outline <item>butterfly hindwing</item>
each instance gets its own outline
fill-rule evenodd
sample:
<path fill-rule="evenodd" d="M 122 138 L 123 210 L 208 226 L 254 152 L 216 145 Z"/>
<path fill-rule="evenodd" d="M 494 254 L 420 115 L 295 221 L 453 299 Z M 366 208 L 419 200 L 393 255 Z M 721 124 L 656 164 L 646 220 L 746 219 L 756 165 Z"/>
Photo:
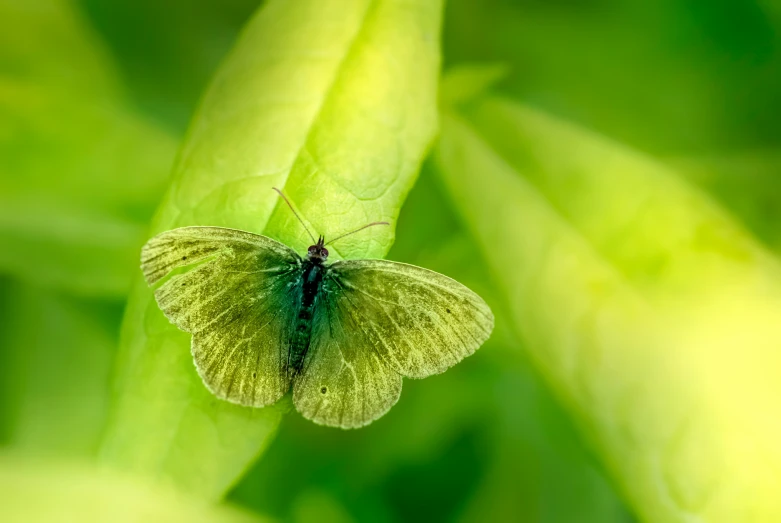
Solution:
<path fill-rule="evenodd" d="M 383 260 L 351 260 L 336 262 L 330 266 L 319 297 L 313 333 L 313 341 L 300 374 L 295 378 L 293 399 L 297 409 L 306 417 L 318 423 L 349 428 L 365 425 L 384 414 L 398 399 L 401 388 L 401 376 L 420 378 L 442 372 L 474 352 L 488 337 L 493 327 L 493 315 L 483 300 L 468 288 L 445 276 L 419 267 Z"/>
<path fill-rule="evenodd" d="M 197 369 L 206 386 L 218 397 L 242 405 L 258 407 L 274 403 L 286 393 L 290 385 L 287 366 L 288 341 L 300 298 L 300 258 L 293 250 L 269 238 L 238 230 L 215 227 L 185 227 L 158 234 L 145 245 L 142 252 L 142 268 L 148 283 L 152 286 L 174 271 L 155 291 L 155 297 L 161 309 L 172 323 L 184 331 L 192 333 L 192 352 Z"/>
<path fill-rule="evenodd" d="M 342 301 L 324 299 L 318 305 L 314 318 L 312 342 L 305 358 L 302 371 L 294 377 L 293 400 L 297 410 L 305 417 L 320 424 L 346 428 L 357 428 L 369 423 L 383 414 L 399 399 L 403 377 L 378 356 L 361 331 L 360 317 Z"/>

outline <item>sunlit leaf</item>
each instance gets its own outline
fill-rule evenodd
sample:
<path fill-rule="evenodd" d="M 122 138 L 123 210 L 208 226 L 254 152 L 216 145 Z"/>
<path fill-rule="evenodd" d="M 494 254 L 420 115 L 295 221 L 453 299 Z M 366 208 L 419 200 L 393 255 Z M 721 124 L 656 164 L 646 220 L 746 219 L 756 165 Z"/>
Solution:
<path fill-rule="evenodd" d="M 142 482 L 135 478 L 123 476 L 83 464 L 53 461 L 47 463 L 6 454 L 0 457 L 0 520 L 9 522 L 44 523 L 55 521 L 78 521 L 83 523 L 156 521 L 175 522 L 234 523 L 259 523 L 270 520 L 229 507 L 209 505 L 201 499 L 187 497 L 162 485 Z"/>
<path fill-rule="evenodd" d="M 271 187 L 283 187 L 314 232 L 331 236 L 375 220 L 393 220 L 411 186 L 435 128 L 440 1 L 401 3 L 390 1 L 308 1 L 292 3 L 280 0 L 268 2 L 251 21 L 214 80 L 191 127 L 174 172 L 174 181 L 153 225 L 154 232 L 184 225 L 219 225 L 268 234 L 301 251 L 309 243 L 307 235 Z M 136 287 L 126 317 L 113 417 L 102 448 L 104 462 L 169 479 L 182 487 L 210 498 L 219 497 L 265 447 L 280 421 L 281 408 L 249 409 L 219 401 L 206 390 L 194 370 L 189 350 L 189 337 L 168 323 L 153 301 L 151 292 L 142 284 Z M 383 256 L 392 243 L 394 229 L 376 227 L 334 246 L 335 257 Z"/>
<path fill-rule="evenodd" d="M 443 177 L 457 205 L 475 235 L 496 280 L 501 284 L 515 324 L 539 370 L 575 415 L 640 517 L 650 521 L 683 521 L 694 516 L 711 521 L 773 521 L 781 518 L 778 469 L 781 465 L 778 401 L 781 361 L 777 348 L 781 343 L 781 265 L 707 197 L 658 162 L 587 131 L 503 99 L 487 97 L 445 117 L 437 155 Z"/>

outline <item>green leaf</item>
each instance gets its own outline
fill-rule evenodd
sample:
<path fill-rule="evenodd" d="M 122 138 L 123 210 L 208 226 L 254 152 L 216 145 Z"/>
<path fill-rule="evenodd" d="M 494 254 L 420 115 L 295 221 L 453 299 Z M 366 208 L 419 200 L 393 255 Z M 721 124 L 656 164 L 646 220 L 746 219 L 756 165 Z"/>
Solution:
<path fill-rule="evenodd" d="M 296 523 L 313 523 L 325 521 L 332 523 L 352 523 L 354 520 L 336 500 L 331 497 L 326 493 L 315 490 L 310 490 L 301 494 L 296 502 L 292 519 Z"/>
<path fill-rule="evenodd" d="M 471 66 L 460 66 L 450 71 L 443 77 L 440 89 L 440 102 L 446 106 L 455 105 L 469 101 L 482 94 L 495 84 L 505 78 L 510 72 L 510 67 L 502 64 L 494 64 L 486 65 L 476 64 Z"/>
<path fill-rule="evenodd" d="M 175 170 L 174 181 L 153 225 L 154 232 L 184 225 L 218 225 L 265 233 L 301 251 L 311 242 L 300 225 L 271 187 L 284 188 L 313 232 L 332 236 L 376 220 L 394 220 L 415 176 L 435 130 L 439 27 L 442 6 L 439 0 L 404 4 L 388 0 L 366 1 L 303 1 L 294 3 L 278 0 L 267 3 L 254 17 L 212 83 L 193 122 Z M 170 325 L 154 303 L 151 291 L 138 281 L 126 314 L 112 418 L 102 448 L 102 460 L 119 467 L 166 478 L 180 487 L 211 499 L 220 497 L 267 445 L 279 422 L 284 406 L 250 410 L 218 400 L 207 391 L 193 369 L 188 336 Z M 335 245 L 334 257 L 381 257 L 393 242 L 393 228 L 375 227 Z"/>
<path fill-rule="evenodd" d="M 502 83 L 502 91 L 607 133 L 641 149 L 671 154 L 700 154 L 720 151 L 726 146 L 753 147 L 777 143 L 780 135 L 779 102 L 779 24 L 777 1 L 747 2 L 732 0 L 715 9 L 710 4 L 685 2 L 613 2 L 608 9 L 591 9 L 581 2 L 537 2 L 532 5 L 504 0 L 450 0 L 445 23 L 445 57 L 448 64 L 501 61 L 512 66 L 512 75 Z"/>
<path fill-rule="evenodd" d="M 781 152 L 776 148 L 735 152 L 725 152 L 709 156 L 671 158 L 666 160 L 687 178 L 709 192 L 748 226 L 755 235 L 777 251 L 781 248 L 781 176 Z"/>
<path fill-rule="evenodd" d="M 660 163 L 613 142 L 504 99 L 486 97 L 462 112 L 446 114 L 436 155 L 444 181 L 478 241 L 509 306 L 514 327 L 523 338 L 535 364 L 581 424 L 641 519 L 652 521 L 774 521 L 781 518 L 779 467 L 781 460 L 778 396 L 781 377 L 781 266 L 745 230 L 703 194 Z"/>
<path fill-rule="evenodd" d="M 38 194 L 27 201 L 16 199 L 8 201 L 0 196 L 0 239 L 4 247 L 0 250 L 0 270 L 20 277 L 29 282 L 82 295 L 119 296 L 128 291 L 131 280 L 131 271 L 137 267 L 137 253 L 145 238 L 145 228 L 139 223 L 103 212 L 63 205 L 58 202 L 44 203 Z"/>
<path fill-rule="evenodd" d="M 83 464 L 50 462 L 45 465 L 38 461 L 7 454 L 0 456 L 0 521 L 23 521 L 28 523 L 58 521 L 77 521 L 85 523 L 154 521 L 220 523 L 259 523 L 270 520 L 229 507 L 209 505 L 200 499 L 187 497 L 162 485 L 156 485 Z"/>
<path fill-rule="evenodd" d="M 0 2 L 0 241 L 5 246 L 0 253 L 0 270 L 37 283 L 81 294 L 120 297 L 128 292 L 137 263 L 137 250 L 143 242 L 145 225 L 163 189 L 174 150 L 174 140 L 166 133 L 133 112 L 118 87 L 117 74 L 100 41 L 67 2 Z"/>
<path fill-rule="evenodd" d="M 116 0 L 109 3 L 102 0 L 83 0 L 80 4 L 108 44 L 122 67 L 122 77 L 137 104 L 176 130 L 184 132 L 191 116 L 207 85 L 223 58 L 231 48 L 242 27 L 260 4 L 257 0 L 236 0 L 228 4 L 220 0 L 201 0 L 197 2 L 158 2 L 154 0 Z M 143 27 L 143 38 L 139 38 L 139 27 Z"/>
<path fill-rule="evenodd" d="M 52 454 L 87 457 L 94 454 L 104 422 L 107 408 L 110 370 L 116 344 L 114 333 L 115 320 L 105 313 L 106 306 L 59 295 L 15 282 L 2 287 L 0 310 L 4 319 L 0 326 L 0 378 L 4 388 L 0 401 L 7 404 L 3 421 L 6 425 L 2 442 L 33 454 Z"/>
<path fill-rule="evenodd" d="M 399 468 L 416 459 L 424 462 L 447 448 L 457 429 L 468 433 L 472 425 L 480 426 L 481 447 L 491 450 L 480 458 L 483 465 L 476 487 L 470 496 L 459 500 L 460 521 L 627 522 L 626 510 L 581 440 L 567 416 L 530 366 L 501 299 L 501 289 L 492 284 L 487 265 L 476 243 L 462 226 L 453 231 L 452 221 L 459 221 L 433 168 L 425 170 L 406 202 L 399 223 L 399 237 L 390 254 L 392 258 L 422 266 L 450 276 L 474 290 L 488 302 L 496 317 L 496 327 L 490 339 L 476 354 L 432 382 L 405 384 L 404 397 L 393 417 L 391 426 L 384 428 L 364 461 L 372 464 L 383 459 Z M 472 79 L 489 78 L 492 67 L 478 67 L 442 80 L 464 93 L 456 83 L 466 79 L 470 85 L 477 85 Z M 439 472 L 445 477 L 463 472 L 466 463 L 451 458 L 439 465 L 453 470 Z M 427 505 L 433 505 L 429 493 L 438 487 L 426 487 L 425 480 L 418 480 L 414 488 L 426 488 Z M 355 454 L 355 445 L 349 445 L 346 453 Z M 355 474 L 356 465 L 350 464 L 349 475 Z M 337 461 L 350 462 L 347 455 Z M 378 479 L 370 478 L 367 483 L 374 484 Z"/>

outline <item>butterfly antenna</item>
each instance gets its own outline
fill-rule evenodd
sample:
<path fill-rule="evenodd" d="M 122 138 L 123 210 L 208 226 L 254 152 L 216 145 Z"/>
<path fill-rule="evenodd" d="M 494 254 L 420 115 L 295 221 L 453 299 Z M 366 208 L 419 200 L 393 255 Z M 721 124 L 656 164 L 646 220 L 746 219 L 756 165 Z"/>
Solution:
<path fill-rule="evenodd" d="M 316 243 L 316 241 L 312 234 L 307 227 L 304 222 L 295 210 L 291 203 L 285 195 L 278 188 L 272 187 L 283 199 L 287 204 L 295 216 L 299 221 L 302 225 L 312 240 L 313 243 Z"/>
<path fill-rule="evenodd" d="M 327 242 L 325 245 L 328 245 L 340 239 L 355 233 L 372 226 L 381 225 L 390 225 L 389 222 L 373 222 L 359 228 L 349 232 L 341 235 Z"/>

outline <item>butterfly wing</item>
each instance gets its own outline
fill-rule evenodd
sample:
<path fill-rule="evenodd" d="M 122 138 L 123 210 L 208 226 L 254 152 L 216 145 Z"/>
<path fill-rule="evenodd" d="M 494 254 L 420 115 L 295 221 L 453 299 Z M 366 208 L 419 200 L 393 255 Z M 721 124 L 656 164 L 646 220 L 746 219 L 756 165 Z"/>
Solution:
<path fill-rule="evenodd" d="M 441 274 L 411 265 L 383 260 L 350 260 L 337 262 L 330 266 L 316 305 L 312 341 L 301 372 L 294 378 L 294 404 L 301 414 L 317 423 L 346 428 L 361 427 L 383 415 L 399 399 L 402 376 L 420 378 L 442 372 L 473 353 L 490 335 L 494 322 L 491 310 L 479 296 L 461 284 Z"/>
<path fill-rule="evenodd" d="M 185 227 L 164 232 L 152 238 L 142 249 L 142 270 L 149 285 L 156 285 L 167 275 L 171 275 L 155 291 L 155 297 L 161 309 L 171 322 L 181 329 L 192 334 L 192 352 L 197 370 L 207 388 L 219 398 L 247 406 L 261 407 L 275 402 L 289 390 L 290 382 L 287 369 L 288 341 L 301 294 L 295 289 L 300 283 L 300 257 L 285 245 L 266 237 L 238 230 L 215 227 Z"/>

